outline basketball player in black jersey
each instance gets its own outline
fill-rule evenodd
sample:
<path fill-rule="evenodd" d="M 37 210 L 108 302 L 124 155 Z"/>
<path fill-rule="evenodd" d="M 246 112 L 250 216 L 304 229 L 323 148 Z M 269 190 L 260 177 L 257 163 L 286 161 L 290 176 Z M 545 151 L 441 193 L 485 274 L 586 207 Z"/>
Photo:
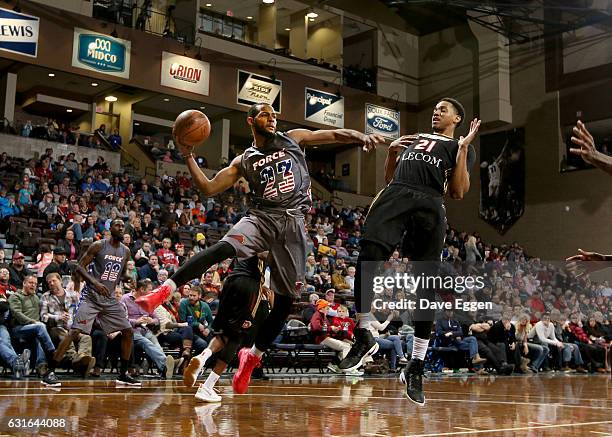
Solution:
<path fill-rule="evenodd" d="M 442 197 L 447 191 L 453 199 L 462 199 L 470 188 L 469 169 L 475 161 L 475 150 L 470 144 L 478 132 L 480 121 L 475 119 L 471 122 L 469 134 L 456 140 L 454 136 L 455 130 L 464 119 L 465 112 L 461 104 L 455 99 L 443 98 L 435 107 L 432 118 L 432 134 L 422 134 L 406 136 L 394 141 L 389 148 L 385 168 L 385 174 L 388 185 L 374 199 L 366 219 L 355 281 L 355 297 L 358 315 L 358 327 L 354 332 L 356 341 L 348 355 L 339 365 L 340 370 L 348 371 L 358 368 L 366 355 L 375 351 L 377 344 L 367 329 L 369 314 L 373 297 L 374 262 L 386 261 L 399 244 L 404 255 L 412 261 L 423 261 L 415 264 L 415 275 L 436 275 L 446 232 L 446 220 Z M 434 317 L 433 311 L 416 312 L 414 347 L 411 361 L 400 378 L 407 384 L 407 397 L 421 406 L 425 402 L 422 387 L 424 360 Z M 422 299 L 435 300 L 433 290 L 422 287 L 417 291 L 417 303 Z"/>
<path fill-rule="evenodd" d="M 201 384 L 195 396 L 199 400 L 206 402 L 220 402 L 221 398 L 214 390 L 214 386 L 236 354 L 240 345 L 243 344 L 251 346 L 257 331 L 267 316 L 270 308 L 273 304 L 273 294 L 264 284 L 264 262 L 267 252 L 250 258 L 234 261 L 231 272 L 224 282 L 218 310 L 212 326 L 214 337 L 206 349 L 200 354 L 192 358 L 184 372 L 183 379 L 185 386 L 192 387 L 201 371 L 213 354 L 217 354 L 217 359 L 214 367 L 205 382 Z"/>
<path fill-rule="evenodd" d="M 251 191 L 252 208 L 218 243 L 198 253 L 180 268 L 161 286 L 148 295 L 135 300 L 147 311 L 151 311 L 165 300 L 176 288 L 199 276 L 214 264 L 229 258 L 247 258 L 269 250 L 267 262 L 271 270 L 271 289 L 275 292 L 274 307 L 258 332 L 252 350 L 243 349 L 239 352 L 240 364 L 232 382 L 234 393 L 243 393 L 247 391 L 252 371 L 261 364 L 261 356 L 280 332 L 304 281 L 307 237 L 305 230 L 304 215 L 312 205 L 309 176 L 303 146 L 334 143 L 361 144 L 366 151 L 385 141 L 380 135 L 366 135 L 355 130 L 343 129 L 310 131 L 305 129 L 295 129 L 285 133 L 277 132 L 277 116 L 275 110 L 268 104 L 255 104 L 248 110 L 247 119 L 253 135 L 253 145 L 234 159 L 229 166 L 219 171 L 213 179 L 209 180 L 199 167 L 192 152 L 178 142 L 179 151 L 184 155 L 195 186 L 199 188 L 207 198 L 231 188 L 242 176 L 246 179 Z"/>
<path fill-rule="evenodd" d="M 116 381 L 118 385 L 140 386 L 140 382 L 129 375 L 127 371 L 133 348 L 133 329 L 128 319 L 126 309 L 115 297 L 115 287 L 121 281 L 126 265 L 130 258 L 129 248 L 122 243 L 124 231 L 124 222 L 120 219 L 116 219 L 111 222 L 110 230 L 111 234 L 110 239 L 97 241 L 91 244 L 77 265 L 75 275 L 75 290 L 80 290 L 80 282 L 83 278 L 86 283 L 81 292 L 81 296 L 69 334 L 62 341 L 57 348 L 52 361 L 54 366 L 60 363 L 71 342 L 75 341 L 81 333 L 90 334 L 94 322 L 96 318 L 106 334 L 121 331 L 121 353 L 120 374 Z"/>

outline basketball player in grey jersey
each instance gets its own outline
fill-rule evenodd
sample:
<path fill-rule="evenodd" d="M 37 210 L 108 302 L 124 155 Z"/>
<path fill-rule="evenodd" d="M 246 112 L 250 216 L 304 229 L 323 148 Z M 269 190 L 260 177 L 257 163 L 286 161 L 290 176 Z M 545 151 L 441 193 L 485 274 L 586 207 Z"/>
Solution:
<path fill-rule="evenodd" d="M 276 294 L 274 307 L 259 331 L 252 350 L 244 349 L 239 352 L 240 364 L 232 383 L 235 393 L 246 393 L 253 369 L 260 365 L 260 358 L 281 330 L 305 276 L 306 241 L 304 214 L 311 207 L 310 182 L 303 147 L 307 145 L 336 143 L 361 144 L 366 151 L 385 141 L 380 135 L 366 135 L 355 130 L 345 129 L 311 131 L 304 129 L 297 129 L 282 133 L 277 132 L 277 116 L 275 110 L 268 104 L 254 104 L 248 111 L 246 122 L 250 125 L 254 141 L 252 146 L 209 180 L 198 166 L 193 153 L 179 143 L 179 149 L 186 159 L 194 184 L 209 198 L 230 188 L 243 176 L 253 192 L 253 208 L 218 243 L 195 255 L 161 286 L 148 295 L 135 300 L 147 311 L 151 311 L 165 300 L 176 288 L 197 277 L 214 264 L 236 256 L 240 259 L 250 257 L 262 252 L 269 251 L 267 262 L 271 269 L 271 288 Z"/>
<path fill-rule="evenodd" d="M 131 257 L 129 248 L 121 242 L 124 231 L 124 222 L 120 219 L 114 219 L 110 225 L 111 238 L 94 242 L 80 260 L 75 270 L 75 290 L 80 289 L 80 279 L 84 279 L 86 283 L 81 293 L 81 297 L 70 332 L 62 341 L 57 348 L 53 358 L 54 366 L 60 363 L 70 343 L 77 339 L 80 333 L 90 334 L 95 319 L 97 319 L 106 334 L 121 331 L 121 355 L 120 374 L 116 382 L 121 385 L 137 386 L 141 383 L 126 373 L 133 348 L 133 329 L 128 319 L 126 310 L 122 303 L 115 298 L 114 289 L 120 282 L 127 263 Z"/>

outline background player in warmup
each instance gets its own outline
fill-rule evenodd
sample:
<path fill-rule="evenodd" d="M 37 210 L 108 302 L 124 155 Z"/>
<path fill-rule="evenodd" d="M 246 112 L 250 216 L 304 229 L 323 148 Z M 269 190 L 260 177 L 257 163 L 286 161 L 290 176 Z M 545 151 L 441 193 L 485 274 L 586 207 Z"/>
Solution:
<path fill-rule="evenodd" d="M 232 382 L 235 393 L 246 393 L 252 371 L 259 365 L 264 352 L 280 332 L 304 281 L 307 237 L 305 232 L 304 215 L 311 207 L 310 178 L 302 146 L 334 143 L 361 144 L 366 152 L 385 140 L 379 135 L 367 135 L 351 129 L 319 130 L 294 129 L 285 133 L 277 132 L 277 116 L 273 108 L 266 104 L 255 104 L 248 110 L 247 121 L 251 128 L 254 142 L 244 153 L 234 158 L 230 165 L 218 172 L 212 180 L 208 179 L 199 167 L 191 150 L 178 142 L 179 149 L 185 156 L 194 183 L 208 198 L 229 189 L 242 177 L 246 178 L 252 193 L 252 209 L 218 243 L 200 252 L 193 257 L 150 295 L 136 300 L 146 311 L 151 311 L 165 300 L 176 288 L 197 277 L 214 264 L 233 257 L 246 258 L 269 250 L 267 263 L 271 269 L 271 287 L 275 293 L 275 305 L 259 331 L 251 351 L 243 349 L 239 352 L 240 364 Z"/>
<path fill-rule="evenodd" d="M 273 301 L 273 293 L 264 284 L 264 260 L 268 253 L 241 260 L 236 260 L 229 275 L 224 284 L 218 311 L 212 326 L 215 336 L 209 345 L 200 355 L 193 357 L 185 370 L 183 379 L 185 386 L 191 387 L 195 384 L 197 377 L 206 363 L 213 354 L 217 354 L 217 361 L 205 382 L 201 384 L 195 396 L 199 400 L 207 402 L 221 402 L 221 397 L 214 390 L 214 386 L 233 358 L 241 344 L 251 345 L 258 329 L 269 313 L 270 307 Z"/>
<path fill-rule="evenodd" d="M 411 261 L 425 261 L 415 265 L 415 275 L 425 274 L 429 276 L 437 274 L 446 231 L 446 219 L 442 196 L 448 191 L 452 198 L 461 200 L 470 188 L 469 170 L 475 160 L 475 150 L 470 144 L 478 132 L 480 121 L 475 119 L 471 122 L 469 135 L 454 140 L 455 129 L 463 122 L 465 112 L 461 104 L 453 98 L 443 98 L 434 109 L 432 119 L 432 134 L 420 134 L 401 137 L 390 145 L 385 166 L 385 175 L 389 184 L 376 197 L 371 205 L 365 224 L 355 281 L 355 295 L 359 328 L 354 330 L 355 342 L 347 357 L 338 365 L 341 370 L 350 371 L 362 365 L 364 357 L 375 352 L 378 346 L 367 327 L 373 294 L 374 262 L 386 261 L 397 245 L 401 243 L 403 255 L 410 257 Z M 420 405 L 425 403 L 422 387 L 424 361 L 434 317 L 434 310 L 415 312 L 415 335 L 411 361 L 402 374 L 402 381 L 408 384 L 406 392 L 409 399 Z M 417 292 L 417 299 L 435 300 L 433 289 L 420 288 Z"/>
<path fill-rule="evenodd" d="M 80 278 L 84 279 L 86 283 L 81 293 L 81 297 L 70 332 L 59 345 L 53 357 L 54 365 L 58 364 L 62 359 L 71 342 L 75 341 L 81 332 L 90 335 L 94 321 L 97 319 L 106 334 L 121 330 L 121 354 L 120 373 L 116 381 L 121 385 L 137 386 L 141 383 L 127 373 L 128 366 L 133 348 L 133 331 L 124 306 L 116 299 L 114 291 L 117 284 L 121 281 L 126 265 L 130 258 L 130 249 L 121 242 L 124 232 L 124 222 L 120 219 L 116 219 L 110 224 L 111 238 L 94 242 L 80 260 L 76 267 L 75 278 L 75 290 L 80 289 Z"/>

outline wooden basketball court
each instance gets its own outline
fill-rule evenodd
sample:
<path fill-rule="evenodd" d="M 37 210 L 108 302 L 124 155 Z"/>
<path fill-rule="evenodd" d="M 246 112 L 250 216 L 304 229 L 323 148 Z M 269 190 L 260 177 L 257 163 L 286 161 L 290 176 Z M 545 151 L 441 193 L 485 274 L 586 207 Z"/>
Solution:
<path fill-rule="evenodd" d="M 281 377 L 263 381 L 253 381 L 248 395 L 233 395 L 227 378 L 219 386 L 224 401 L 219 404 L 203 404 L 194 399 L 195 389 L 182 388 L 181 381 L 144 381 L 141 389 L 116 388 L 113 380 L 81 381 L 64 379 L 61 389 L 42 388 L 37 381 L 0 381 L 0 435 L 27 435 L 36 431 L 27 420 L 43 419 L 45 427 L 38 430 L 39 435 L 119 436 L 196 436 L 211 435 L 234 436 L 469 436 L 612 436 L 612 382 L 609 375 L 583 376 L 559 374 L 545 374 L 531 377 L 490 377 L 458 376 L 426 379 L 427 404 L 421 409 L 404 398 L 402 387 L 396 378 L 355 378 L 319 376 Z"/>

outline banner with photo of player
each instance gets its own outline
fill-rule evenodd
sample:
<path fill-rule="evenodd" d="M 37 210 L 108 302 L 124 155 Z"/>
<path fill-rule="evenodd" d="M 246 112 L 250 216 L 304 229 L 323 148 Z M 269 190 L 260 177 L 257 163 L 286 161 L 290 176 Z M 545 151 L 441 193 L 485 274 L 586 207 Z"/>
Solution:
<path fill-rule="evenodd" d="M 258 103 L 263 103 L 271 105 L 277 113 L 281 113 L 282 81 L 270 77 L 257 74 L 242 70 L 238 70 L 237 99 L 237 103 L 248 106 Z"/>
<path fill-rule="evenodd" d="M 481 158 L 480 171 L 480 179 L 481 185 L 479 214 L 482 219 L 497 229 L 500 234 L 504 234 L 524 213 L 525 201 L 525 173 L 524 128 L 519 128 L 511 130 L 480 136 L 480 154 Z"/>

